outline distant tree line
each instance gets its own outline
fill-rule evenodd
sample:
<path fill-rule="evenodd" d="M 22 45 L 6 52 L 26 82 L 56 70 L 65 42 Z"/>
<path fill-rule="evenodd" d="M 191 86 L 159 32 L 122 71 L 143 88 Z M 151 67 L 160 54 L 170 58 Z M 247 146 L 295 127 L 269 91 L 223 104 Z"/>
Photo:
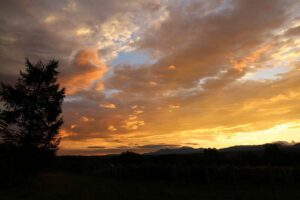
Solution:
<path fill-rule="evenodd" d="M 71 172 L 79 174 L 95 174 L 112 178 L 121 179 L 156 180 L 164 180 L 203 183 L 203 184 L 215 182 L 230 183 L 234 182 L 239 183 L 250 183 L 267 182 L 271 183 L 275 181 L 300 183 L 300 151 L 299 144 L 295 145 L 296 148 L 283 147 L 277 144 L 266 144 L 262 150 L 237 151 L 223 152 L 216 149 L 206 149 L 201 153 L 186 154 L 182 155 L 177 154 L 169 155 L 143 155 L 132 152 L 125 152 L 119 155 L 103 156 L 61 156 L 56 158 L 53 166 L 53 170 Z"/>

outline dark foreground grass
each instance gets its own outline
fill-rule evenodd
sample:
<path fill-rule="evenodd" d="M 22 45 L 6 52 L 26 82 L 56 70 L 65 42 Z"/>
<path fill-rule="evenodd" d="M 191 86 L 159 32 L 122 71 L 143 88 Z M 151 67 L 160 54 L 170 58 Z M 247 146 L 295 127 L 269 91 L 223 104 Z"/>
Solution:
<path fill-rule="evenodd" d="M 96 199 L 107 200 L 132 200 L 139 199 L 146 200 L 151 199 L 155 200 L 160 199 L 168 200 L 177 199 L 226 199 L 248 200 L 259 199 L 270 199 L 274 200 L 279 199 L 300 199 L 300 188 L 298 185 L 290 184 L 271 183 L 267 184 L 253 183 L 251 185 L 223 183 L 224 184 L 212 183 L 201 184 L 177 182 L 154 180 L 123 180 L 103 177 L 96 174 L 88 174 L 82 175 L 65 172 L 51 172 L 40 174 L 37 178 L 28 180 L 10 189 L 0 190 L 0 200 L 14 200 L 18 199 L 23 200 L 92 200 Z"/>

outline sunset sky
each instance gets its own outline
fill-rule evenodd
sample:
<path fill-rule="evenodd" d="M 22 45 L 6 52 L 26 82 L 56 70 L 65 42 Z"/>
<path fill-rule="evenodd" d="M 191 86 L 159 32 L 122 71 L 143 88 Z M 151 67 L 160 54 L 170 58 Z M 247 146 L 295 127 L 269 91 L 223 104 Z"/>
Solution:
<path fill-rule="evenodd" d="M 60 61 L 60 72 L 59 82 L 66 88 L 67 94 L 63 107 L 64 124 L 60 131 L 62 138 L 59 154 L 101 155 L 132 150 L 140 153 L 154 151 L 161 148 L 172 148 L 186 146 L 197 148 L 202 147 L 213 147 L 220 148 L 235 145 L 259 144 L 277 141 L 300 142 L 300 1 L 286 0 L 279 1 L 275 0 L 182 0 L 120 1 L 110 0 L 50 0 L 1 0 L 0 5 L 0 80 L 10 84 L 14 82 L 23 68 L 27 56 L 31 61 L 55 59 Z"/>

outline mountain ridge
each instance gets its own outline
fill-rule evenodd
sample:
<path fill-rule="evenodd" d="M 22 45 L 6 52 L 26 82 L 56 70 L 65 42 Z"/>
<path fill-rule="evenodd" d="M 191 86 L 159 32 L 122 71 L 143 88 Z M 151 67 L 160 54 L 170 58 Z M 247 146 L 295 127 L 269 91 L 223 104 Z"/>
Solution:
<path fill-rule="evenodd" d="M 277 142 L 261 144 L 259 145 L 238 145 L 217 149 L 217 150 L 221 152 L 237 152 L 258 151 L 263 151 L 266 146 L 269 145 L 277 145 L 279 148 L 284 149 L 290 151 L 300 151 L 300 143 L 297 143 L 293 142 L 289 143 L 284 141 L 277 141 Z M 197 153 L 201 153 L 206 149 L 210 149 L 208 148 L 196 148 L 184 146 L 177 148 L 166 148 L 160 149 L 156 151 L 145 153 L 142 155 L 172 155 L 172 154 L 176 155 L 191 154 Z"/>

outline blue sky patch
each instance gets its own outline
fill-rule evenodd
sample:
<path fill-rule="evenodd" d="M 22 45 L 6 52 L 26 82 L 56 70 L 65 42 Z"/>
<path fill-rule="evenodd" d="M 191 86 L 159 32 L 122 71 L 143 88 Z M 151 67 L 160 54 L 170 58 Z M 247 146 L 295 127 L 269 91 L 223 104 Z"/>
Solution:
<path fill-rule="evenodd" d="M 133 52 L 122 52 L 114 59 L 110 62 L 111 67 L 112 66 L 128 64 L 129 65 L 147 64 L 154 62 L 153 61 L 149 55 L 143 52 L 131 51 Z"/>

